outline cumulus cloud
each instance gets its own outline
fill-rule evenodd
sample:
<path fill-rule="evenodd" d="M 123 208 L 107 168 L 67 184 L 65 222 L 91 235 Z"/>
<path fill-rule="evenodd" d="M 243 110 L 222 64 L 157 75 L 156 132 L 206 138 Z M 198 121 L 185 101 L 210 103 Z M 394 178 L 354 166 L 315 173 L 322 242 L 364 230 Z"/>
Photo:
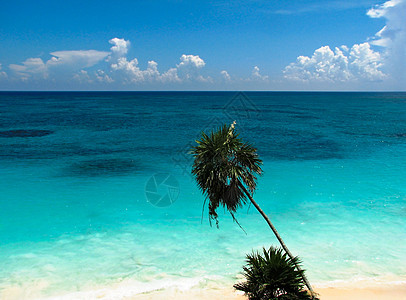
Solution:
<path fill-rule="evenodd" d="M 90 77 L 87 71 L 85 70 L 80 70 L 80 71 L 75 74 L 74 74 L 73 78 L 81 83 L 92 83 L 93 81 Z"/>
<path fill-rule="evenodd" d="M 381 5 L 378 5 L 368 11 L 366 14 L 372 18 L 384 18 L 386 21 L 386 25 L 376 34 L 374 39 L 371 43 L 375 45 L 383 47 L 385 58 L 385 67 L 391 75 L 393 80 L 398 81 L 403 88 L 406 84 L 406 72 L 404 71 L 406 68 L 406 0 L 390 0 Z"/>
<path fill-rule="evenodd" d="M 176 82 L 180 83 L 182 81 L 179 77 L 177 68 L 170 68 L 170 69 L 163 73 L 160 77 L 163 83 L 164 82 L 172 82 L 176 83 Z"/>
<path fill-rule="evenodd" d="M 266 81 L 268 80 L 268 76 L 264 75 L 262 75 L 260 74 L 260 70 L 258 66 L 255 66 L 252 71 L 251 80 L 258 81 Z"/>
<path fill-rule="evenodd" d="M 154 61 L 148 61 L 148 65 L 146 70 L 142 71 L 144 72 L 144 78 L 149 81 L 159 78 L 160 75 L 158 69 L 158 64 Z"/>
<path fill-rule="evenodd" d="M 73 75 L 73 79 L 81 83 L 92 83 L 96 82 L 103 83 L 111 83 L 115 81 L 107 74 L 102 70 L 100 69 L 96 71 L 91 73 L 85 70 L 81 70 Z"/>
<path fill-rule="evenodd" d="M 181 63 L 176 66 L 179 68 L 201 68 L 205 66 L 205 63 L 203 59 L 202 59 L 197 55 L 186 55 L 184 54 L 180 57 Z"/>
<path fill-rule="evenodd" d="M 113 38 L 108 41 L 112 45 L 110 52 L 93 50 L 57 51 L 50 53 L 52 57 L 48 60 L 44 61 L 40 58 L 30 58 L 19 64 L 13 64 L 9 66 L 13 76 L 22 80 L 37 79 L 46 79 L 55 81 L 73 79 L 78 82 L 85 83 L 110 83 L 114 82 L 125 83 L 176 83 L 199 82 L 213 82 L 212 78 L 208 76 L 206 77 L 200 73 L 206 63 L 199 55 L 184 54 L 180 56 L 180 62 L 173 67 L 161 73 L 158 69 L 158 63 L 153 60 L 148 61 L 146 68 L 141 69 L 137 58 L 129 59 L 127 55 L 130 44 L 128 40 L 117 38 Z M 228 72 L 222 76 L 229 77 Z M 97 69 L 91 69 L 97 65 Z"/>
<path fill-rule="evenodd" d="M 122 58 L 119 58 L 117 63 L 112 63 L 111 67 L 113 71 L 121 71 L 129 75 L 131 81 L 143 81 L 144 79 L 141 71 L 138 66 L 138 61 L 135 57 L 133 60 L 129 61 L 124 57 L 120 57 Z"/>
<path fill-rule="evenodd" d="M 352 48 L 350 52 L 349 58 L 350 66 L 349 68 L 353 76 L 364 78 L 370 81 L 382 80 L 386 78 L 386 75 L 380 70 L 383 66 L 382 58 L 381 53 L 372 50 L 369 43 L 365 43 L 361 44 L 355 44 Z"/>
<path fill-rule="evenodd" d="M 211 81 L 211 77 L 204 77 L 200 74 L 200 70 L 205 66 L 205 61 L 197 55 L 187 55 L 183 54 L 180 58 L 180 63 L 176 65 L 178 76 L 182 81 L 194 81 L 192 80 L 203 82 L 207 82 Z"/>
<path fill-rule="evenodd" d="M 118 57 L 121 57 L 126 55 L 130 46 L 130 41 L 123 39 L 118 38 L 114 38 L 109 40 L 109 43 L 113 45 L 110 49 L 112 53 Z"/>
<path fill-rule="evenodd" d="M 403 89 L 406 84 L 406 45 L 406 0 L 390 0 L 367 11 L 367 15 L 372 18 L 384 18 L 387 24 L 371 39 L 365 43 L 353 45 L 350 49 L 346 46 L 342 46 L 333 50 L 327 45 L 316 50 L 311 57 L 305 56 L 299 56 L 296 61 L 287 66 L 283 71 L 285 78 L 295 80 L 307 82 L 313 81 L 324 82 L 368 82 L 385 81 L 386 85 Z M 377 46 L 376 51 L 371 48 L 371 46 Z"/>
<path fill-rule="evenodd" d="M 2 64 L 0 63 L 0 80 L 3 79 L 7 78 L 8 76 L 6 72 L 2 71 L 1 70 L 2 68 Z"/>
<path fill-rule="evenodd" d="M 107 74 L 102 70 L 101 71 L 100 69 L 95 72 L 96 81 L 97 80 L 98 82 L 111 83 L 115 81 Z"/>
<path fill-rule="evenodd" d="M 300 81 L 308 81 L 341 82 L 352 81 L 362 79 L 369 81 L 377 81 L 386 78 L 386 75 L 381 71 L 382 63 L 381 53 L 372 50 L 369 43 L 355 44 L 350 50 L 346 46 L 339 48 L 337 46 L 333 52 L 329 46 L 324 46 L 316 50 L 311 57 L 305 56 L 299 56 L 296 61 L 287 66 L 283 71 L 285 78 Z"/>
<path fill-rule="evenodd" d="M 28 80 L 29 78 L 38 79 L 44 79 L 48 78 L 48 71 L 46 65 L 41 58 L 28 58 L 28 59 L 24 61 L 21 65 L 13 64 L 9 64 L 9 69 L 14 72 L 17 76 L 21 78 L 21 80 Z"/>
<path fill-rule="evenodd" d="M 122 71 L 123 74 L 126 75 L 125 80 L 132 82 L 142 82 L 149 81 L 149 82 L 160 79 L 160 74 L 157 67 L 157 63 L 154 61 L 149 61 L 148 64 L 147 69 L 141 70 L 138 66 L 138 60 L 135 58 L 129 61 L 124 57 L 119 58 L 117 63 L 110 64 L 113 71 Z"/>
<path fill-rule="evenodd" d="M 182 55 L 180 58 L 181 62 L 175 66 L 177 68 L 171 68 L 167 71 L 161 74 L 158 69 L 158 64 L 154 61 L 149 61 L 146 69 L 142 71 L 139 67 L 137 58 L 128 61 L 126 57 L 119 57 L 117 61 L 118 62 L 110 64 L 113 71 L 117 71 L 121 73 L 123 79 L 128 82 L 138 83 L 145 82 L 151 82 L 155 81 L 160 82 L 179 82 L 192 80 L 205 82 L 210 80 L 209 76 L 206 78 L 199 74 L 199 70 L 206 64 L 198 55 Z"/>
<path fill-rule="evenodd" d="M 226 70 L 222 70 L 220 73 L 225 81 L 231 81 L 231 77 Z"/>

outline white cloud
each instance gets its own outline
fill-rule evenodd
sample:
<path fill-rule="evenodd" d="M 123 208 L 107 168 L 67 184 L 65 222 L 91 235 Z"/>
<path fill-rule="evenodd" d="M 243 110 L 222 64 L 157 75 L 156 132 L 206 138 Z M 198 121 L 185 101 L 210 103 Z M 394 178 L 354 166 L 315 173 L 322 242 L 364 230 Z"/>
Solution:
<path fill-rule="evenodd" d="M 44 79 L 48 78 L 48 73 L 47 68 L 45 64 L 42 60 L 41 58 L 29 58 L 22 63 L 22 65 L 12 64 L 9 65 L 9 69 L 13 71 L 21 80 L 28 80 L 29 78 L 38 79 Z"/>
<path fill-rule="evenodd" d="M 203 59 L 202 59 L 197 55 L 187 55 L 183 54 L 180 58 L 181 62 L 179 65 L 176 66 L 179 68 L 190 68 L 188 67 L 197 68 L 201 68 L 205 66 L 205 63 Z"/>
<path fill-rule="evenodd" d="M 212 77 L 209 76 L 205 77 L 201 75 L 199 75 L 196 77 L 196 81 L 203 82 L 213 83 L 214 82 Z"/>
<path fill-rule="evenodd" d="M 345 46 L 331 50 L 329 46 L 322 47 L 316 50 L 311 57 L 303 56 L 299 56 L 296 62 L 289 65 L 283 70 L 285 78 L 306 82 L 370 82 L 383 81 L 385 86 L 392 89 L 403 89 L 406 85 L 406 38 L 406 0 L 390 0 L 367 11 L 367 15 L 372 18 L 384 18 L 387 24 L 376 34 L 374 38 L 365 43 L 352 45 L 351 49 Z M 371 48 L 371 45 L 380 47 L 377 52 Z"/>
<path fill-rule="evenodd" d="M 109 52 L 106 52 L 94 50 L 78 50 L 76 51 L 58 51 L 49 53 L 54 56 L 46 63 L 48 67 L 55 67 L 63 65 L 77 68 L 82 69 L 80 68 L 85 68 L 93 66 L 108 56 Z"/>
<path fill-rule="evenodd" d="M 138 62 L 137 58 L 132 59 L 134 60 L 129 61 L 124 57 L 120 57 L 116 63 L 111 64 L 112 71 L 121 71 L 125 75 L 124 79 L 130 82 L 140 82 L 149 81 L 149 82 L 160 79 L 160 74 L 157 68 L 157 63 L 154 61 L 149 61 L 147 69 L 141 70 L 138 66 Z"/>
<path fill-rule="evenodd" d="M 170 82 L 174 83 L 189 82 L 212 82 L 211 77 L 205 77 L 200 74 L 200 70 L 205 66 L 204 60 L 197 55 L 189 55 L 183 54 L 180 58 L 180 63 L 164 72 L 160 73 L 158 69 L 158 63 L 152 60 L 148 62 L 146 69 L 141 69 L 137 58 L 129 59 L 126 56 L 130 42 L 123 39 L 114 38 L 108 41 L 112 46 L 109 52 L 93 50 L 57 51 L 50 53 L 52 56 L 49 60 L 45 62 L 40 58 L 30 58 L 18 65 L 14 64 L 10 65 L 10 69 L 14 76 L 22 80 L 39 79 L 66 80 L 70 78 L 83 83 L 90 83 L 99 82 L 110 83 L 116 81 L 123 83 L 166 83 Z M 104 61 L 105 65 L 111 68 L 109 75 L 102 68 L 98 68 L 97 71 L 89 72 L 86 69 L 94 66 Z"/>
<path fill-rule="evenodd" d="M 147 69 L 143 70 L 142 72 L 144 79 L 145 80 L 151 82 L 155 80 L 162 80 L 160 72 L 158 70 L 158 64 L 154 61 L 148 61 L 148 64 Z"/>
<path fill-rule="evenodd" d="M 183 81 L 191 81 L 210 82 L 212 78 L 208 77 L 204 77 L 200 74 L 200 70 L 205 66 L 205 61 L 197 55 L 189 55 L 183 54 L 180 58 L 180 64 L 176 65 L 178 77 Z"/>
<path fill-rule="evenodd" d="M 336 47 L 334 52 L 327 45 L 316 50 L 311 57 L 305 56 L 299 56 L 295 62 L 284 68 L 284 78 L 301 81 L 308 81 L 341 82 L 352 81 L 361 79 L 369 81 L 375 81 L 384 79 L 387 76 L 381 71 L 382 63 L 381 53 L 373 51 L 368 43 L 354 45 L 351 49 L 342 46 L 341 49 Z"/>
<path fill-rule="evenodd" d="M 114 82 L 114 80 L 102 70 L 101 71 L 100 69 L 95 72 L 96 80 L 100 82 L 110 83 Z"/>
<path fill-rule="evenodd" d="M 164 82 L 181 82 L 181 80 L 178 75 L 177 68 L 171 68 L 168 70 L 160 76 L 161 81 Z"/>
<path fill-rule="evenodd" d="M 383 60 L 381 56 L 380 52 L 373 51 L 368 43 L 364 43 L 362 44 L 355 44 L 351 49 L 349 58 L 350 64 L 349 69 L 352 75 L 358 78 L 360 77 L 369 80 L 369 81 L 382 80 L 386 78 L 386 76 L 381 70 L 383 66 Z"/>
<path fill-rule="evenodd" d="M 31 79 L 53 80 L 54 82 L 73 79 L 78 82 L 85 83 L 110 83 L 115 82 L 127 84 L 132 83 L 175 83 L 214 82 L 210 76 L 204 76 L 200 73 L 206 64 L 204 60 L 197 55 L 188 55 L 184 54 L 180 56 L 180 62 L 173 67 L 161 73 L 158 69 L 158 63 L 153 60 L 148 61 L 146 69 L 141 69 L 137 58 L 130 59 L 126 57 L 130 43 L 129 41 L 117 38 L 113 38 L 108 42 L 114 46 L 110 47 L 111 52 L 92 50 L 57 51 L 49 53 L 53 56 L 48 60 L 44 61 L 40 58 L 30 58 L 20 64 L 13 64 L 9 66 L 13 76 L 25 81 Z M 229 78 L 228 72 L 223 71 L 223 77 Z M 95 66 L 99 68 L 89 69 Z"/>
<path fill-rule="evenodd" d="M 133 60 L 129 61 L 124 57 L 120 57 L 122 58 L 119 58 L 117 63 L 110 64 L 113 71 L 122 71 L 130 76 L 130 81 L 143 81 L 142 71 L 138 68 L 138 61 L 135 57 Z"/>
<path fill-rule="evenodd" d="M 371 9 L 367 12 L 367 15 L 373 18 L 379 18 L 388 15 L 388 10 L 402 3 L 402 0 L 391 0 L 384 3 L 385 4 L 377 5 Z"/>
<path fill-rule="evenodd" d="M 96 82 L 105 83 L 112 83 L 114 80 L 107 74 L 102 70 L 99 69 L 93 73 L 89 73 L 85 70 L 81 70 L 75 74 L 74 74 L 73 78 L 81 83 L 92 83 Z"/>
<path fill-rule="evenodd" d="M 225 81 L 231 81 L 231 77 L 226 70 L 222 70 L 220 73 Z"/>
<path fill-rule="evenodd" d="M 385 66 L 391 76 L 392 80 L 397 82 L 402 89 L 406 86 L 406 71 L 405 73 L 406 65 L 406 0 L 392 0 L 386 2 L 371 9 L 366 14 L 372 18 L 382 18 L 386 19 L 386 25 L 375 35 L 375 39 L 371 43 L 375 45 L 383 47 L 385 59 Z"/>
<path fill-rule="evenodd" d="M 253 83 L 256 84 L 258 83 L 265 84 L 269 83 L 269 76 L 265 75 L 262 75 L 258 66 L 254 66 L 252 70 L 251 75 L 248 77 L 236 78 L 238 77 L 231 78 L 231 77 L 227 71 L 225 70 L 220 71 L 221 78 L 223 82 L 233 83 L 236 84 L 243 85 L 248 83 L 252 86 Z"/>
<path fill-rule="evenodd" d="M 9 65 L 9 68 L 13 71 L 16 76 L 22 80 L 28 80 L 29 78 L 36 79 L 45 79 L 49 78 L 50 73 L 53 72 L 53 78 L 56 76 L 67 75 L 72 76 L 71 74 L 75 71 L 94 66 L 106 57 L 110 52 L 105 52 L 93 50 L 79 50 L 77 51 L 58 51 L 50 53 L 53 56 L 49 60 L 45 62 L 40 58 L 30 58 L 26 60 L 20 65 L 14 64 Z"/>
<path fill-rule="evenodd" d="M 185 55 L 185 54 L 180 57 L 181 62 L 174 68 L 171 68 L 167 71 L 161 74 L 158 69 L 158 64 L 154 61 L 149 61 L 146 69 L 142 71 L 139 67 L 137 58 L 128 61 L 126 57 L 122 57 L 118 58 L 117 62 L 110 64 L 113 71 L 120 72 L 123 80 L 127 82 L 139 83 L 142 82 L 177 82 L 192 81 L 207 82 L 211 81 L 211 77 L 203 77 L 198 70 L 205 66 L 205 62 L 198 55 Z"/>
<path fill-rule="evenodd" d="M 144 72 L 144 77 L 147 81 L 151 81 L 155 79 L 159 78 L 160 74 L 157 67 L 158 64 L 154 61 L 148 61 L 148 65 L 146 70 L 142 71 Z"/>
<path fill-rule="evenodd" d="M 1 72 L 2 66 L 1 62 L 0 64 L 0 80 L 3 79 L 8 78 L 8 76 L 6 72 L 2 71 Z"/>
<path fill-rule="evenodd" d="M 268 80 L 268 76 L 264 75 L 262 75 L 260 74 L 260 70 L 258 66 L 255 66 L 252 71 L 251 80 L 258 81 L 266 81 Z"/>
<path fill-rule="evenodd" d="M 73 78 L 81 83 L 92 83 L 93 81 L 88 74 L 89 73 L 85 70 L 80 70 L 80 71 L 75 74 L 74 74 Z"/>
<path fill-rule="evenodd" d="M 123 39 L 118 38 L 114 38 L 109 40 L 109 43 L 113 45 L 110 49 L 112 52 L 114 54 L 119 57 L 125 56 L 127 53 L 130 46 L 130 41 Z"/>

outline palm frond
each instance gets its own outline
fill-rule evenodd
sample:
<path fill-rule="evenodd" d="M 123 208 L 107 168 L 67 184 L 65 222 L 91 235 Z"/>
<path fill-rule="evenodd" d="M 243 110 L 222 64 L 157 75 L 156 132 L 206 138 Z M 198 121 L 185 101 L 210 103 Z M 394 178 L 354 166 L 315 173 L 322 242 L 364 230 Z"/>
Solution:
<path fill-rule="evenodd" d="M 245 292 L 249 299 L 256 300 L 267 300 L 271 299 L 284 300 L 294 300 L 292 299 L 302 300 L 315 299 L 304 289 L 305 285 L 302 278 L 304 271 L 296 269 L 296 264 L 300 264 L 300 261 L 297 257 L 291 258 L 279 248 L 270 247 L 267 251 L 264 247 L 262 253 L 256 252 L 247 255 L 246 259 L 247 265 L 243 267 L 243 275 L 247 281 L 233 285 L 236 289 Z"/>
<path fill-rule="evenodd" d="M 209 220 L 215 220 L 218 226 L 218 216 L 216 210 L 221 206 L 227 209 L 230 213 L 234 220 L 238 223 L 235 217 L 236 211 L 246 203 L 248 199 L 243 187 L 250 191 L 251 195 L 255 191 L 256 187 L 257 176 L 262 174 L 261 166 L 262 162 L 253 146 L 243 142 L 239 137 L 239 133 L 235 130 L 234 123 L 230 126 L 224 125 L 208 134 L 202 131 L 201 139 L 196 141 L 197 145 L 193 147 L 190 152 L 194 158 L 194 162 L 192 168 L 192 172 L 200 189 L 208 201 L 209 211 Z"/>

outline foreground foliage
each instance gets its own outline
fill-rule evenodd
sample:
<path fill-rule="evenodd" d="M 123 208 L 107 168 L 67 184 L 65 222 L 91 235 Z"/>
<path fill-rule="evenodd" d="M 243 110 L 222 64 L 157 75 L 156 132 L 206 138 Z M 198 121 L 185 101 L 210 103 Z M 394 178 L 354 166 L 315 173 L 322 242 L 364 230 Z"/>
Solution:
<path fill-rule="evenodd" d="M 247 255 L 246 259 L 247 265 L 243 267 L 246 281 L 241 283 L 235 284 L 234 287 L 238 290 L 245 292 L 249 299 L 256 300 L 295 300 L 318 299 L 313 297 L 304 289 L 305 285 L 303 278 L 304 270 L 297 270 L 296 266 L 301 263 L 298 257 L 291 258 L 280 248 L 270 247 L 268 251 L 263 247 L 263 254 L 256 252 Z"/>

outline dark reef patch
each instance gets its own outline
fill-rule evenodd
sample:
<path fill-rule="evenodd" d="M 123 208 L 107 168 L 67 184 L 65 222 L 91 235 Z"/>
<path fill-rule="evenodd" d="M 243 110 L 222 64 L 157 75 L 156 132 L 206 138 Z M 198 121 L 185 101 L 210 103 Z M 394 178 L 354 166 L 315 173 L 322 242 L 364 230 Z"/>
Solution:
<path fill-rule="evenodd" d="M 65 169 L 64 176 L 85 177 L 92 177 L 115 176 L 126 175 L 138 172 L 144 168 L 141 165 L 141 164 L 132 159 L 104 158 L 95 158 L 97 159 L 86 160 L 74 163 Z"/>
<path fill-rule="evenodd" d="M 315 116 L 310 115 L 300 114 L 297 113 L 292 115 L 292 118 L 298 119 L 311 120 L 318 120 L 319 118 Z"/>
<path fill-rule="evenodd" d="M 267 130 L 259 130 L 254 133 L 256 137 L 253 143 L 259 145 L 258 150 L 259 154 L 265 158 L 275 160 L 290 160 L 294 161 L 301 160 L 315 160 L 338 159 L 346 157 L 345 147 L 327 136 L 319 132 L 319 133 L 301 130 L 289 130 L 284 127 L 275 127 Z"/>
<path fill-rule="evenodd" d="M 45 130 L 25 129 L 18 129 L 16 130 L 12 130 L 0 131 L 0 137 L 12 138 L 15 137 L 41 137 L 49 135 L 55 132 L 49 130 Z"/>
<path fill-rule="evenodd" d="M 287 143 L 280 143 L 276 145 L 273 145 L 268 148 L 264 150 L 259 150 L 260 155 L 263 155 L 268 158 L 279 160 L 291 160 L 295 161 L 300 160 L 316 160 L 337 159 L 341 159 L 345 156 L 339 144 L 327 139 L 321 139 L 319 140 L 309 140 L 291 141 Z"/>
<path fill-rule="evenodd" d="M 11 144 L 5 144 L 1 146 L 0 159 L 48 159 L 60 159 L 63 157 L 88 157 L 98 155 L 104 155 L 122 153 L 127 152 L 124 150 L 105 147 L 100 147 L 90 148 L 80 145 L 71 143 L 61 144 L 50 144 L 43 143 L 39 144 L 35 143 L 13 143 Z"/>

